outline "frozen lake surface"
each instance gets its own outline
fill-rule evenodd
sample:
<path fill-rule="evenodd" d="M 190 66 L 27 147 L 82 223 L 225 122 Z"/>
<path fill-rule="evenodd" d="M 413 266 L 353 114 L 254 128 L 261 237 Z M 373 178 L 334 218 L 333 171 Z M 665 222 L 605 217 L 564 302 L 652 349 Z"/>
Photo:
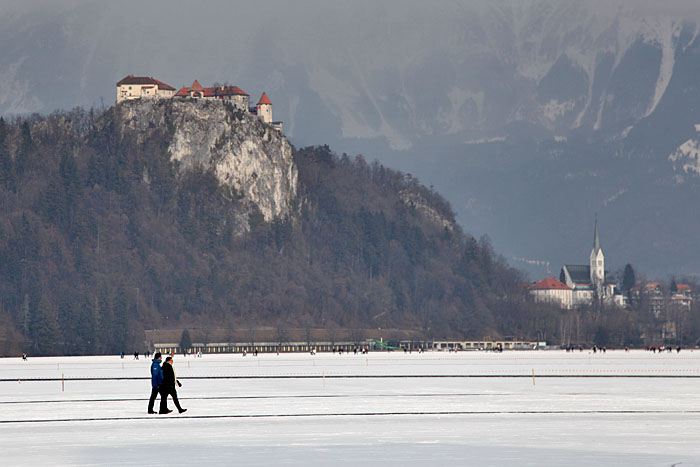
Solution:
<path fill-rule="evenodd" d="M 150 392 L 149 359 L 115 356 L 0 359 L 0 464 L 5 465 L 148 465 L 351 466 L 383 463 L 434 466 L 504 465 L 536 466 L 700 466 L 700 350 L 657 354 L 616 350 L 602 353 L 551 351 L 429 353 L 316 354 L 206 355 L 202 358 L 175 356 L 175 368 L 183 386 L 178 392 L 186 414 L 150 415 L 145 413 Z"/>

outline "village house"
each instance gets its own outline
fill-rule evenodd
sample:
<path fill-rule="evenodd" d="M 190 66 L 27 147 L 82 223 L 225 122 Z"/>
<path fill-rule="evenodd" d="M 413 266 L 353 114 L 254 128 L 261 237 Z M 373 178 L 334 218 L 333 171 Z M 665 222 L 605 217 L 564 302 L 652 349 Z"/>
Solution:
<path fill-rule="evenodd" d="M 573 305 L 573 290 L 568 286 L 554 277 L 550 278 L 546 278 L 532 284 L 528 288 L 530 293 L 534 298 L 534 300 L 538 302 L 553 303 L 565 309 L 571 309 Z"/>
<path fill-rule="evenodd" d="M 135 76 L 131 74 L 116 83 L 117 89 L 117 95 L 116 102 L 119 103 L 125 100 L 129 100 L 147 98 L 172 98 L 175 92 L 175 88 L 152 77 L 140 76 Z"/>
<path fill-rule="evenodd" d="M 692 303 L 692 289 L 689 284 L 676 284 L 674 288 L 668 289 L 657 281 L 650 281 L 638 286 L 632 288 L 630 292 L 634 300 L 638 301 L 644 298 L 648 303 L 651 311 L 656 318 L 662 318 L 667 314 L 679 311 L 690 311 Z"/>
<path fill-rule="evenodd" d="M 659 320 L 661 327 L 659 337 L 665 341 L 672 341 L 677 339 L 682 332 L 683 324 L 687 319 L 692 305 L 692 289 L 689 284 L 675 284 L 675 280 L 669 288 L 657 281 L 650 281 L 634 287 L 630 291 L 633 300 L 638 303 L 646 304 L 646 309 L 652 313 L 655 319 Z"/>

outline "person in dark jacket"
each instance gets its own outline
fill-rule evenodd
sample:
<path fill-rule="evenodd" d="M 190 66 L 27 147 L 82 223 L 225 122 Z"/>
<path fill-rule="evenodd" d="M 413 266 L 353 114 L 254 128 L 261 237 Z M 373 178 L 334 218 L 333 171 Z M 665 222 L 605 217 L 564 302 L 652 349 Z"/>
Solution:
<path fill-rule="evenodd" d="M 167 395 L 171 396 L 176 407 L 180 413 L 184 413 L 188 409 L 184 409 L 180 406 L 177 394 L 176 387 L 180 387 L 183 385 L 177 380 L 173 364 L 173 359 L 169 355 L 165 361 L 162 368 L 163 372 L 163 379 L 161 393 L 161 400 L 160 413 L 168 413 L 172 411 L 167 409 Z"/>
<path fill-rule="evenodd" d="M 154 356 L 150 370 L 152 378 L 152 390 L 149 401 L 148 408 L 148 413 L 153 414 L 157 413 L 153 410 L 156 396 L 158 395 L 161 390 L 161 387 L 163 379 L 163 372 L 161 367 L 161 363 L 162 357 L 160 352 L 157 352 Z"/>

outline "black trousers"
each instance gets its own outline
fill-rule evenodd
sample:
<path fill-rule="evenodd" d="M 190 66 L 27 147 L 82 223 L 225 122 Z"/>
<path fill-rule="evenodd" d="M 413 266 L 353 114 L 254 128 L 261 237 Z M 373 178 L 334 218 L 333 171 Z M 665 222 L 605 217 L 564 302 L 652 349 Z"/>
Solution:
<path fill-rule="evenodd" d="M 182 407 L 180 406 L 175 386 L 171 386 L 167 387 L 161 385 L 161 392 L 160 390 L 161 397 L 160 408 L 160 412 L 163 413 L 167 412 L 167 397 L 171 396 L 174 404 L 178 410 L 178 411 L 182 411 Z"/>
<path fill-rule="evenodd" d="M 150 397 L 148 407 L 148 413 L 153 412 L 153 411 L 155 400 L 157 396 L 160 392 L 160 386 L 155 386 L 157 387 L 152 387 L 152 391 Z"/>

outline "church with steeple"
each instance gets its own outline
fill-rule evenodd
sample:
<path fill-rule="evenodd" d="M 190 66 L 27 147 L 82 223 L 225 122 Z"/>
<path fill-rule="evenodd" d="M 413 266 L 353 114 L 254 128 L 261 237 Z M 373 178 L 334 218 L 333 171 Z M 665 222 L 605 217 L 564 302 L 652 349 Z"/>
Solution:
<path fill-rule="evenodd" d="M 619 306 L 625 306 L 625 298 L 617 289 L 614 283 L 608 283 L 605 268 L 605 258 L 601 247 L 596 214 L 594 230 L 593 246 L 589 258 L 589 265 L 573 265 L 567 264 L 562 267 L 559 280 L 572 289 L 572 301 L 573 307 L 590 304 L 597 299 L 609 304 L 615 304 Z"/>

